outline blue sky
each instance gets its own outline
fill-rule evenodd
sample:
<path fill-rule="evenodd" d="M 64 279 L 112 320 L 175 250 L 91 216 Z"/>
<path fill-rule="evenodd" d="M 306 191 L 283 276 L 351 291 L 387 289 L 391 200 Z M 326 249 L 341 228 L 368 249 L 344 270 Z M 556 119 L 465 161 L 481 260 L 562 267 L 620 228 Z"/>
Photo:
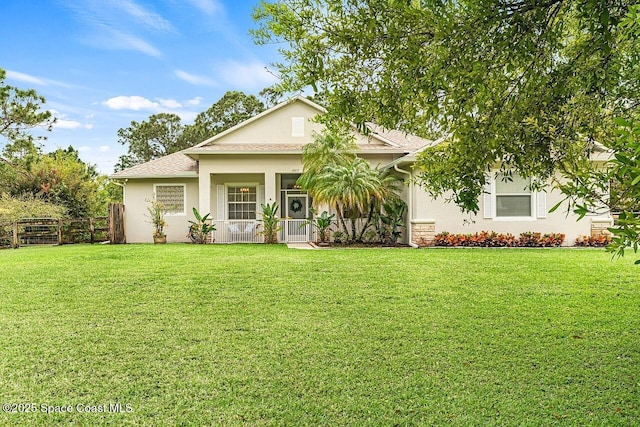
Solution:
<path fill-rule="evenodd" d="M 127 150 L 117 142 L 117 129 L 129 126 L 132 120 L 141 121 L 158 112 L 176 112 L 187 124 L 229 90 L 240 90 L 255 94 L 276 80 L 265 68 L 278 59 L 275 46 L 255 46 L 248 30 L 255 27 L 250 14 L 259 0 L 19 0 L 0 2 L 0 65 L 7 73 L 7 84 L 23 88 L 34 88 L 47 99 L 45 108 L 54 112 L 59 121 L 44 144 L 45 152 L 72 145 L 80 151 L 83 160 L 95 164 L 102 173 L 111 173 L 119 156 Z"/>

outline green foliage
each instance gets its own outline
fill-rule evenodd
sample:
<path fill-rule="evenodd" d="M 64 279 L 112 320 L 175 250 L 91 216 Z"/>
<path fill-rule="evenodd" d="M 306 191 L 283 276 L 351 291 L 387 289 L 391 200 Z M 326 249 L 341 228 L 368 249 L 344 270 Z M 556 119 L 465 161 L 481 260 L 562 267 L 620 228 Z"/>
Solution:
<path fill-rule="evenodd" d="M 330 229 L 333 224 L 333 220 L 336 215 L 334 214 L 329 215 L 328 211 L 323 211 L 319 216 L 315 216 L 316 214 L 315 210 L 311 209 L 311 213 L 316 217 L 310 219 L 301 226 L 302 227 L 310 224 L 318 231 L 319 241 L 323 243 L 329 241 L 330 237 Z"/>
<path fill-rule="evenodd" d="M 446 143 L 424 150 L 418 158 L 419 182 L 433 197 L 446 195 L 464 211 L 476 212 L 487 172 L 496 165 L 504 171 L 513 170 L 523 176 L 534 176 L 544 182 L 559 170 L 572 183 L 590 183 L 606 176 L 587 161 L 597 142 L 618 151 L 614 118 L 639 121 L 640 89 L 640 7 L 635 0 L 518 1 L 484 0 L 390 2 L 385 0 L 285 0 L 273 3 L 263 1 L 253 14 L 260 27 L 252 33 L 258 43 L 283 42 L 283 62 L 276 64 L 283 79 L 276 89 L 295 92 L 310 86 L 326 104 L 328 121 L 352 120 L 361 130 L 369 120 L 390 129 L 397 129 L 427 137 L 446 137 Z M 625 246 L 637 247 L 636 221 L 627 214 L 618 227 L 614 246 L 619 255 Z M 579 199 L 593 197 L 591 186 L 573 185 L 571 191 L 581 215 L 592 208 Z M 627 163 L 627 167 L 639 168 L 639 163 Z"/>
<path fill-rule="evenodd" d="M 201 244 L 205 244 L 210 233 L 216 230 L 215 224 L 211 224 L 210 213 L 205 214 L 207 215 L 202 216 L 194 206 L 193 208 L 193 213 L 196 221 L 189 220 L 190 225 L 188 238 L 189 237 L 192 239 L 194 243 Z"/>
<path fill-rule="evenodd" d="M 84 218 L 106 215 L 107 205 L 112 200 L 111 193 L 115 189 L 109 189 L 112 184 L 103 176 L 99 175 L 94 166 L 86 163 L 80 159 L 78 151 L 71 147 L 44 154 L 31 143 L 23 145 L 21 150 L 16 149 L 17 144 L 12 144 L 6 147 L 5 153 L 8 154 L 5 163 L 0 165 L 0 187 L 13 196 L 29 195 L 66 208 L 69 217 L 78 218 Z"/>
<path fill-rule="evenodd" d="M 23 141 L 31 142 L 35 139 L 28 131 L 35 127 L 40 127 L 50 131 L 55 121 L 50 111 L 42 111 L 41 108 L 45 101 L 44 97 L 38 95 L 36 91 L 31 89 L 25 90 L 5 84 L 6 72 L 0 68 L 0 138 L 5 138 L 9 143 L 13 143 Z"/>
<path fill-rule="evenodd" d="M 2 193 L 0 196 L 0 224 L 8 223 L 12 223 L 20 219 L 29 218 L 63 218 L 67 216 L 67 210 L 62 206 L 56 205 L 40 198 L 31 195 L 13 196 L 7 193 Z"/>
<path fill-rule="evenodd" d="M 317 184 L 318 177 L 328 165 L 334 165 L 347 166 L 355 157 L 354 151 L 357 148 L 352 134 L 340 131 L 331 131 L 325 129 L 321 134 L 315 133 L 311 142 L 303 146 L 303 150 L 302 161 L 304 170 L 296 183 L 304 189 L 313 191 Z"/>
<path fill-rule="evenodd" d="M 155 195 L 152 199 L 146 200 L 149 204 L 147 208 L 148 216 L 147 214 L 148 221 L 153 227 L 153 237 L 160 237 L 165 236 L 164 229 L 167 225 L 166 221 L 164 217 L 167 211 L 164 205 L 156 200 Z"/>
<path fill-rule="evenodd" d="M 397 244 L 398 240 L 402 235 L 402 230 L 406 229 L 406 225 L 404 221 L 404 217 L 407 206 L 405 202 L 398 198 L 386 201 L 382 206 L 382 210 L 379 214 L 378 233 L 383 243 L 391 244 L 393 245 Z"/>
<path fill-rule="evenodd" d="M 565 195 L 568 202 L 568 208 L 582 217 L 591 212 L 598 212 L 607 211 L 613 203 L 614 207 L 621 210 L 613 228 L 608 229 L 614 235 L 611 242 L 607 249 L 618 256 L 623 256 L 626 248 L 631 248 L 635 254 L 640 243 L 640 212 L 636 211 L 640 197 L 640 121 L 633 122 L 617 119 L 617 129 L 618 137 L 611 143 L 609 148 L 611 157 L 604 165 L 580 165 L 575 168 L 575 180 L 562 183 L 559 187 Z M 613 201 L 609 198 L 609 188 L 615 188 L 615 197 Z M 558 204 L 551 210 L 559 208 Z"/>
<path fill-rule="evenodd" d="M 297 181 L 303 190 L 307 190 L 318 204 L 325 203 L 335 208 L 338 222 L 348 236 L 348 240 L 355 242 L 362 241 L 365 232 L 385 201 L 399 200 L 398 194 L 400 181 L 388 171 L 372 167 L 370 163 L 354 154 L 356 146 L 352 135 L 343 130 L 326 130 L 321 134 L 314 135 L 314 140 L 303 148 L 303 160 L 304 171 Z M 348 226 L 346 220 L 350 220 Z"/>
<path fill-rule="evenodd" d="M 254 95 L 247 95 L 239 91 L 228 91 L 215 103 L 208 109 L 197 116 L 193 124 L 185 128 L 183 139 L 188 146 L 194 145 L 204 141 L 260 113 L 265 109 L 264 104 L 257 99 Z"/>
<path fill-rule="evenodd" d="M 185 143 L 181 137 L 185 129 L 179 116 L 175 114 L 163 113 L 151 115 L 148 120 L 140 122 L 132 121 L 129 127 L 118 129 L 118 142 L 123 145 L 128 145 L 128 154 L 121 156 L 119 163 L 115 166 L 116 171 L 128 168 L 134 165 L 152 160 L 181 150 L 189 147 L 191 145 Z"/>
<path fill-rule="evenodd" d="M 273 204 L 261 204 L 262 212 L 262 222 L 261 226 L 262 228 L 258 233 L 264 236 L 264 243 L 269 244 L 273 244 L 278 243 L 278 233 L 282 230 L 282 226 L 280 226 L 280 219 L 277 215 L 278 210 L 278 206 L 276 202 L 271 203 Z"/>

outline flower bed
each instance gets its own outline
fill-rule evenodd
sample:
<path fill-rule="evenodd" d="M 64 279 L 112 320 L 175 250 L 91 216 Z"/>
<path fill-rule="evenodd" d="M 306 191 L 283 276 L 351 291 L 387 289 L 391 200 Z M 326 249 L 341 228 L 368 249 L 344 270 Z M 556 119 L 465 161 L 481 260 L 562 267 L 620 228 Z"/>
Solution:
<path fill-rule="evenodd" d="M 611 237 L 608 235 L 601 235 L 597 236 L 579 236 L 575 241 L 575 246 L 586 247 L 604 247 L 608 245 L 611 241 Z"/>
<path fill-rule="evenodd" d="M 436 235 L 433 242 L 433 246 L 454 246 L 477 247 L 556 247 L 562 245 L 565 239 L 565 235 L 560 233 L 551 233 L 543 234 L 535 232 L 527 232 L 521 233 L 519 237 L 515 237 L 513 234 L 507 233 L 506 234 L 486 231 L 482 231 L 474 234 L 451 234 L 447 232 L 443 232 Z"/>

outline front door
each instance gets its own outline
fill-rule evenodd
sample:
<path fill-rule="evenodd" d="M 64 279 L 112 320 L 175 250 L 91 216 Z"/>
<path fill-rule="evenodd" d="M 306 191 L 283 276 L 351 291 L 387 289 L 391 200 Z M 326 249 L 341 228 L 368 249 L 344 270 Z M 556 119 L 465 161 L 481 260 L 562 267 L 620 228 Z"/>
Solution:
<path fill-rule="evenodd" d="M 308 216 L 308 196 L 305 194 L 286 194 L 286 216 L 288 220 L 285 231 L 287 242 L 305 242 L 309 241 L 310 233 L 310 226 L 304 223 Z"/>

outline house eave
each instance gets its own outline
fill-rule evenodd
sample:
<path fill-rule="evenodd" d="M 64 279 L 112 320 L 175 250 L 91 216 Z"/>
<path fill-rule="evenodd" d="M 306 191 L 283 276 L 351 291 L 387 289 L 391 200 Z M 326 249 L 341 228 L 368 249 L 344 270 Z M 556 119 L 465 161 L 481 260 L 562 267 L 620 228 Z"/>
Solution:
<path fill-rule="evenodd" d="M 108 178 L 112 180 L 118 180 L 141 179 L 154 179 L 189 178 L 198 178 L 198 172 L 190 172 L 192 173 L 168 174 L 155 174 L 133 175 L 109 175 Z"/>

